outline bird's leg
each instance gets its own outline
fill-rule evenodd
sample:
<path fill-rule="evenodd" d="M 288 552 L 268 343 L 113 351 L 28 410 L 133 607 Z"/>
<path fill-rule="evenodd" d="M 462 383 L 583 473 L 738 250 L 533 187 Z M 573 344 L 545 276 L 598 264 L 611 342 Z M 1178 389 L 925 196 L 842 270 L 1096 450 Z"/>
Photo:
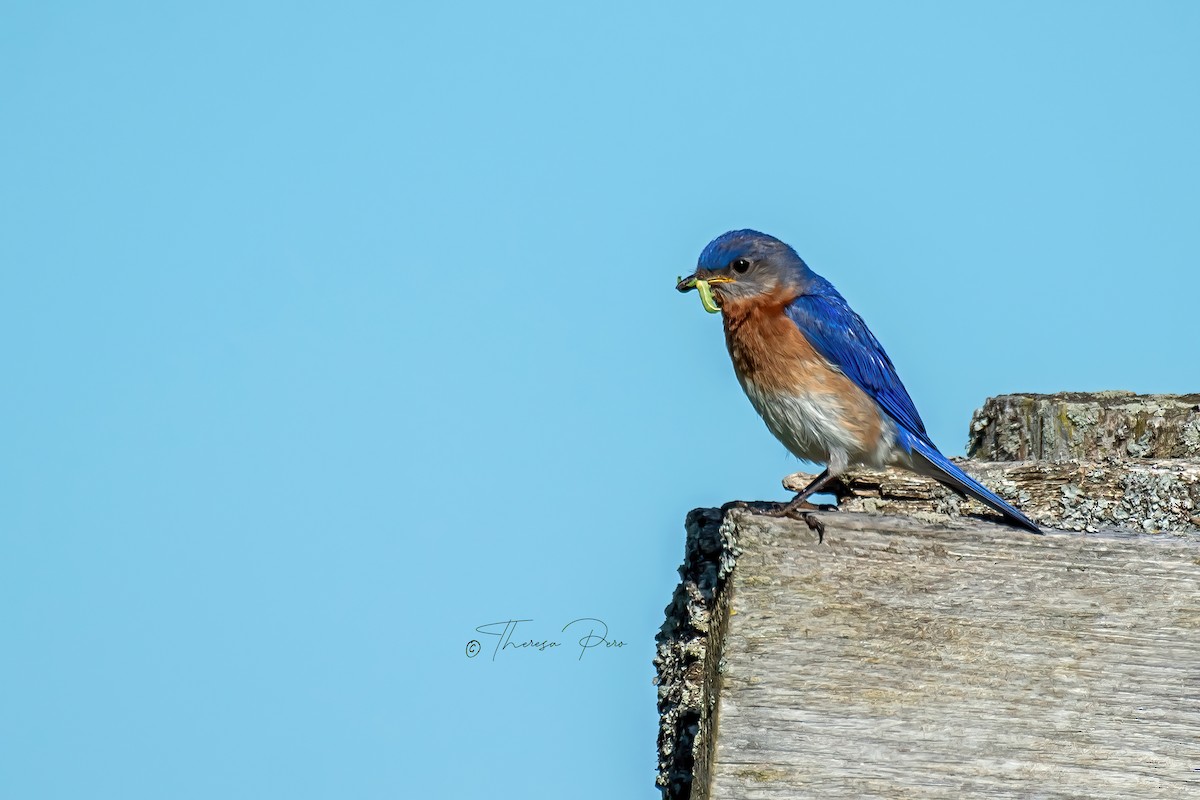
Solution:
<path fill-rule="evenodd" d="M 821 508 L 809 502 L 807 498 L 821 490 L 835 478 L 827 468 L 815 479 L 789 502 L 772 511 L 764 512 L 766 515 L 780 517 L 798 517 L 804 520 L 809 527 L 817 533 L 819 543 L 823 542 L 824 532 L 824 524 L 815 516 L 805 511 Z"/>
<path fill-rule="evenodd" d="M 831 474 L 830 470 L 826 469 L 806 487 L 795 496 L 791 501 L 768 513 L 772 516 L 790 516 L 795 512 L 801 510 L 812 510 L 818 507 L 808 502 L 810 496 L 821 491 L 829 483 L 836 477 Z"/>

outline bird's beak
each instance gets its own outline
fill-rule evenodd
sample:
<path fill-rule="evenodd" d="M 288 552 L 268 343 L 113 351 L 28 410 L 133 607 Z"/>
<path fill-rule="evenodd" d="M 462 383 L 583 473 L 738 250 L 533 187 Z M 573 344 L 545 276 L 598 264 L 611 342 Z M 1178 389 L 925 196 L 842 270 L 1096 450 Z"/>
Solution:
<path fill-rule="evenodd" d="M 679 292 L 686 292 L 692 289 L 697 289 L 701 299 L 702 305 L 709 313 L 719 313 L 720 307 L 711 293 L 710 284 L 729 283 L 735 282 L 732 277 L 714 277 L 706 279 L 698 278 L 694 274 L 686 278 L 679 278 L 676 287 Z"/>

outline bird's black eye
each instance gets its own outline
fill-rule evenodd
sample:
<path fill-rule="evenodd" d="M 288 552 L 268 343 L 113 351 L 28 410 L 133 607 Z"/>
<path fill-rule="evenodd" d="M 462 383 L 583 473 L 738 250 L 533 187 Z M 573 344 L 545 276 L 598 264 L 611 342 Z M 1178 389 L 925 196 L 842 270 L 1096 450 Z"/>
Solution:
<path fill-rule="evenodd" d="M 740 258 L 733 261 L 731 265 L 734 272 L 739 273 L 745 273 L 751 266 L 750 261 L 744 258 Z"/>

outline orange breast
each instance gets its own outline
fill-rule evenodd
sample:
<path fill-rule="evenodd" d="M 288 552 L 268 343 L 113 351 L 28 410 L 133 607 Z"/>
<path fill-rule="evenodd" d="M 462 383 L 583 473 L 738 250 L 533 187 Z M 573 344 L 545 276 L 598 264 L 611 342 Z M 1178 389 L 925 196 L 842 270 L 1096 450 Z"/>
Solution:
<path fill-rule="evenodd" d="M 814 348 L 797 326 L 786 316 L 785 309 L 796 297 L 795 290 L 778 290 L 771 294 L 743 300 L 723 302 L 722 309 L 727 345 L 737 375 L 751 397 L 776 394 L 807 398 L 812 402 L 828 408 L 864 452 L 872 450 L 880 440 L 882 422 L 876 404 L 847 377 L 832 367 Z"/>

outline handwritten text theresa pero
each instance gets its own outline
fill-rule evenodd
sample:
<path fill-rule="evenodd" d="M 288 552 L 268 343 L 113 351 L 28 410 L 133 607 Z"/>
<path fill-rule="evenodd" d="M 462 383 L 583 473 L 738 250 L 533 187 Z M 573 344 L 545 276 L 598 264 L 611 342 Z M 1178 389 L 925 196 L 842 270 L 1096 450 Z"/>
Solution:
<path fill-rule="evenodd" d="M 511 619 L 478 626 L 475 630 L 482 635 L 494 637 L 495 641 L 492 656 L 493 662 L 500 653 L 509 650 L 522 650 L 544 652 L 563 647 L 563 642 L 555 639 L 520 639 L 516 637 L 518 627 L 523 623 L 531 623 L 533 619 Z M 578 661 L 589 650 L 597 648 L 611 649 L 624 647 L 626 643 L 616 639 L 610 639 L 607 623 L 595 618 L 579 618 L 564 625 L 560 632 L 564 634 L 572 628 L 571 636 L 582 634 L 577 641 L 579 652 Z M 467 643 L 466 654 L 470 659 L 476 657 L 483 648 L 478 640 L 472 639 Z"/>

